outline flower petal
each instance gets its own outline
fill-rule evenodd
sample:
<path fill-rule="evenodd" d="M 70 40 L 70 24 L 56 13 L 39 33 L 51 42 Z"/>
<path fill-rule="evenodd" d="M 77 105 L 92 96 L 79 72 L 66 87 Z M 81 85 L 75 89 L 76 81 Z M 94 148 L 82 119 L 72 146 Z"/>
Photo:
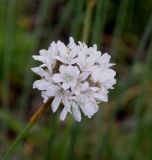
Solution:
<path fill-rule="evenodd" d="M 48 99 L 48 96 L 46 95 L 46 91 L 42 91 L 41 93 L 41 97 L 42 96 L 44 100 L 43 99 L 43 103 L 46 103 Z"/>
<path fill-rule="evenodd" d="M 43 63 L 45 63 L 45 57 L 40 55 L 34 55 L 31 57 L 35 60 L 39 61 Z"/>
<path fill-rule="evenodd" d="M 70 82 L 65 82 L 62 84 L 62 88 L 65 90 L 69 89 L 72 85 L 74 83 Z"/>
<path fill-rule="evenodd" d="M 52 111 L 55 112 L 56 112 L 56 111 L 58 108 L 60 104 L 61 100 L 61 96 L 56 96 L 53 101 L 52 104 Z"/>
<path fill-rule="evenodd" d="M 68 52 L 66 46 L 64 45 L 65 44 L 60 41 L 58 41 L 57 44 L 58 49 L 61 57 L 67 57 L 68 56 Z"/>
<path fill-rule="evenodd" d="M 59 73 L 55 74 L 52 76 L 52 80 L 56 83 L 63 82 L 63 78 L 62 78 L 61 74 L 57 74 Z"/>
<path fill-rule="evenodd" d="M 67 107 L 64 107 L 60 115 L 60 118 L 62 121 L 65 120 L 66 116 L 68 112 L 66 108 Z"/>
<path fill-rule="evenodd" d="M 86 80 L 88 77 L 90 73 L 91 72 L 82 72 L 79 77 L 79 80 L 82 81 Z"/>
<path fill-rule="evenodd" d="M 48 51 L 44 49 L 41 49 L 39 52 L 41 56 L 45 56 L 48 55 Z"/>
<path fill-rule="evenodd" d="M 89 101 L 83 105 L 80 106 L 82 110 L 86 117 L 87 115 L 89 119 L 90 118 L 97 112 L 99 107 L 98 106 L 96 102 Z"/>
<path fill-rule="evenodd" d="M 33 88 L 38 88 L 40 90 L 47 90 L 48 86 L 52 83 L 45 81 L 47 80 L 41 79 L 43 80 L 36 80 L 33 84 Z"/>
<path fill-rule="evenodd" d="M 38 75 L 41 75 L 39 76 L 44 77 L 49 76 L 48 72 L 44 71 L 45 70 L 40 67 L 35 67 L 30 69 L 32 70 L 32 71 Z"/>
<path fill-rule="evenodd" d="M 99 77 L 99 82 L 101 82 L 101 83 L 112 78 L 116 75 L 116 72 L 114 70 L 110 69 L 106 69 L 103 73 L 101 70 L 101 73 Z"/>
<path fill-rule="evenodd" d="M 75 120 L 79 122 L 81 121 L 81 113 L 78 107 L 79 106 L 75 107 L 72 107 L 72 113 Z"/>

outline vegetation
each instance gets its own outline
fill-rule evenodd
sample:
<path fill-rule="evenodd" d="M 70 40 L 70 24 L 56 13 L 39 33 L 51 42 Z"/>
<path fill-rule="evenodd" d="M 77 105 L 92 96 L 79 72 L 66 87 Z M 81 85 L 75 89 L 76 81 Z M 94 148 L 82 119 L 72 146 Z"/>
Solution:
<path fill-rule="evenodd" d="M 22 141 L 17 147 L 11 155 L 10 159 L 35 160 L 69 160 L 123 160 L 152 160 L 152 154 L 151 150 L 152 146 L 152 109 L 151 105 L 152 85 L 152 0 L 145 1 L 141 0 L 58 0 L 54 1 L 48 0 L 29 0 L 25 1 L 13 0 L 1 0 L 0 5 L 0 105 L 0 157 L 5 153 L 12 142 L 22 129 L 27 125 L 28 121 L 33 114 L 42 103 L 39 91 L 32 89 L 32 83 L 36 78 L 30 69 L 32 66 L 36 66 L 32 60 L 31 55 L 38 53 L 39 48 L 47 48 L 50 42 L 59 39 L 67 43 L 69 37 L 72 36 L 77 40 L 82 40 L 87 41 L 88 45 L 97 44 L 100 51 L 110 53 L 112 57 L 112 61 L 116 64 L 115 68 L 117 72 L 117 83 L 114 90 L 111 91 L 108 103 L 101 104 L 100 110 L 91 120 L 84 117 L 81 123 L 76 123 L 69 114 L 67 118 L 64 122 L 60 121 L 59 116 L 60 111 L 54 114 L 50 111 L 44 115 L 41 119 Z"/>

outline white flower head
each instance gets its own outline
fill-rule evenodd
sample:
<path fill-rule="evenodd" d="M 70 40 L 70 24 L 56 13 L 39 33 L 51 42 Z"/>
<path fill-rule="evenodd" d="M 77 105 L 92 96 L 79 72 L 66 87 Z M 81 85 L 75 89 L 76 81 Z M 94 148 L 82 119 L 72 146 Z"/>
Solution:
<path fill-rule="evenodd" d="M 67 46 L 60 41 L 52 42 L 48 50 L 40 50 L 40 55 L 34 55 L 33 59 L 41 62 L 42 64 L 38 67 L 32 68 L 32 71 L 38 75 L 41 76 L 41 80 L 36 80 L 33 84 L 33 88 L 36 88 L 41 91 L 41 95 L 44 100 L 44 104 L 51 96 L 53 99 L 51 106 L 53 112 L 56 112 L 61 103 L 63 107 L 60 117 L 61 120 L 65 120 L 67 113 L 71 113 L 76 121 L 80 122 L 82 118 L 81 113 L 90 118 L 98 111 L 98 103 L 108 101 L 108 95 L 109 89 L 113 89 L 113 85 L 117 82 L 115 78 L 116 73 L 113 69 L 109 68 L 115 64 L 109 62 L 111 57 L 107 52 L 103 54 L 99 51 L 97 51 L 97 46 L 93 44 L 93 47 L 89 47 L 84 43 L 80 42 L 79 41 L 77 45 L 71 36 L 70 41 Z"/>

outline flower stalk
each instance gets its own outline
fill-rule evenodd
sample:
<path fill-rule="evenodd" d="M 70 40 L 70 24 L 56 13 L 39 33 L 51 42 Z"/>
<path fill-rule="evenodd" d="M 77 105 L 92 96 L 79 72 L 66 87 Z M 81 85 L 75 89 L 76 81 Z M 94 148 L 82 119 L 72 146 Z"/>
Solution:
<path fill-rule="evenodd" d="M 28 133 L 33 127 L 36 123 L 41 117 L 49 108 L 52 101 L 52 98 L 49 98 L 47 102 L 41 105 L 38 110 L 37 110 L 31 118 L 29 123 L 20 133 L 15 140 L 10 146 L 8 150 L 4 155 L 3 160 L 7 160 L 12 152 L 20 142 Z"/>

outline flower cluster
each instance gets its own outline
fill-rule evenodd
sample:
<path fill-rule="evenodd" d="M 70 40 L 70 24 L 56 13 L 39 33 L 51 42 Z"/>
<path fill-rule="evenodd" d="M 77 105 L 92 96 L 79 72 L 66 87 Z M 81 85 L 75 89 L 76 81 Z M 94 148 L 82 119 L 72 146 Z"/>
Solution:
<path fill-rule="evenodd" d="M 97 46 L 93 44 L 93 47 L 89 47 L 84 43 L 80 42 L 79 41 L 77 45 L 70 36 L 70 41 L 67 46 L 63 43 L 61 41 L 57 41 L 57 43 L 53 42 L 49 46 L 48 50 L 43 50 L 45 49 L 39 51 L 40 55 L 34 55 L 32 59 L 42 62 L 41 66 L 32 68 L 32 71 L 38 75 L 41 76 L 41 80 L 36 80 L 33 84 L 33 88 L 36 88 L 41 91 L 41 95 L 44 99 L 45 103 L 50 97 L 54 98 L 52 102 L 51 107 L 54 113 L 59 107 L 61 103 L 64 106 L 60 116 L 60 120 L 64 120 L 68 112 L 72 114 L 75 120 L 79 122 L 81 121 L 81 110 L 87 118 L 91 118 L 98 110 L 98 103 L 102 102 L 107 102 L 108 98 L 108 89 L 112 89 L 116 81 L 114 77 L 116 72 L 109 67 L 115 65 L 112 63 L 110 63 L 110 56 L 106 53 L 103 54 L 99 51 L 97 51 Z"/>

